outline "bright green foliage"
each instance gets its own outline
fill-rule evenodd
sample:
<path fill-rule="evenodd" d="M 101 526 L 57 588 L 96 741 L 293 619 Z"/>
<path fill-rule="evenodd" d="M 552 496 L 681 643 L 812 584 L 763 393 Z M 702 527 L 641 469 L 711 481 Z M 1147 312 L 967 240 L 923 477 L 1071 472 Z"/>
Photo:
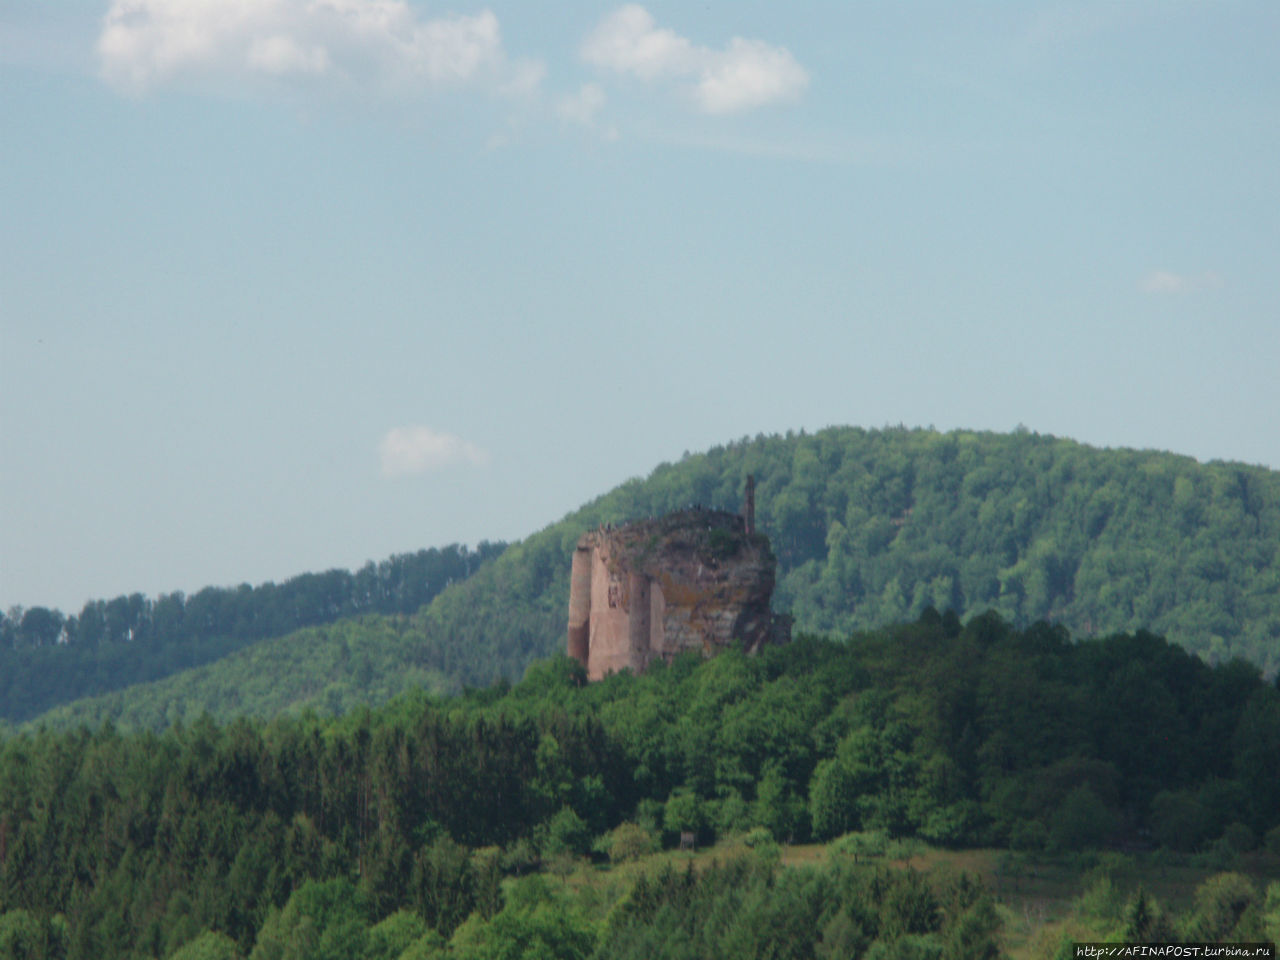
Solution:
<path fill-rule="evenodd" d="M 1280 930 L 1280 884 L 1271 883 L 1264 897 L 1250 878 L 1238 873 L 1220 873 L 1203 881 L 1195 890 L 1193 904 L 1180 914 L 1164 906 L 1141 885 L 1125 893 L 1105 874 L 1095 875 L 1088 889 L 1076 900 L 1066 921 L 1054 957 L 1071 957 L 1070 941 L 1082 939 L 1150 943 L 1273 941 Z"/>
<path fill-rule="evenodd" d="M 42 923 L 29 911 L 22 909 L 8 911 L 0 916 L 0 960 L 39 960 L 46 956 L 46 932 Z"/>
<path fill-rule="evenodd" d="M 425 937 L 428 931 L 426 923 L 416 914 L 407 910 L 400 910 L 391 914 L 369 929 L 362 960 L 398 960 L 403 952 Z"/>
<path fill-rule="evenodd" d="M 507 908 L 489 921 L 480 921 L 461 927 L 451 942 L 453 960 L 586 960 L 592 955 L 595 939 L 591 926 L 564 908 L 554 904 L 540 904 L 531 909 L 523 910 Z"/>
<path fill-rule="evenodd" d="M 543 853 L 548 856 L 563 854 L 581 856 L 588 852 L 592 838 L 586 823 L 571 807 L 562 807 L 547 824 L 546 838 L 543 844 Z"/>
<path fill-rule="evenodd" d="M 1262 913 L 1262 920 L 1265 932 L 1264 939 L 1274 942 L 1280 942 L 1280 882 L 1273 882 L 1268 885 Z"/>
<path fill-rule="evenodd" d="M 768 765 L 758 782 L 753 813 L 755 823 L 769 830 L 773 837 L 780 842 L 789 842 L 808 833 L 807 811 L 803 800 L 795 794 L 791 784 L 782 772 L 782 764 L 774 762 Z"/>
<path fill-rule="evenodd" d="M 656 839 L 644 828 L 634 822 L 623 822 L 603 837 L 600 847 L 608 856 L 611 862 L 617 864 L 637 859 L 657 849 Z"/>
<path fill-rule="evenodd" d="M 240 960 L 241 956 L 236 944 L 230 937 L 216 931 L 206 931 L 170 955 L 169 960 Z"/>
<path fill-rule="evenodd" d="M 1238 873 L 1222 873 L 1207 880 L 1196 891 L 1194 912 L 1187 921 L 1184 932 L 1190 938 L 1203 941 L 1262 940 L 1260 908 L 1262 904 L 1256 886 L 1248 877 Z"/>
<path fill-rule="evenodd" d="M 672 794 L 667 801 L 664 814 L 664 825 L 667 831 L 676 833 L 701 831 L 705 823 L 703 805 L 696 793 L 688 790 L 682 790 Z"/>
<path fill-rule="evenodd" d="M 489 920 L 475 913 L 458 928 L 450 942 L 450 957 L 456 960 L 585 960 L 593 954 L 597 938 L 594 924 L 582 915 L 579 905 L 563 894 L 554 893 L 541 877 L 532 877 L 513 884 L 507 905 Z"/>
<path fill-rule="evenodd" d="M 258 936 L 248 960 L 349 960 L 364 953 L 368 936 L 368 920 L 365 906 L 353 884 L 343 877 L 327 881 L 309 881 L 295 891 L 283 909 L 269 914 Z"/>

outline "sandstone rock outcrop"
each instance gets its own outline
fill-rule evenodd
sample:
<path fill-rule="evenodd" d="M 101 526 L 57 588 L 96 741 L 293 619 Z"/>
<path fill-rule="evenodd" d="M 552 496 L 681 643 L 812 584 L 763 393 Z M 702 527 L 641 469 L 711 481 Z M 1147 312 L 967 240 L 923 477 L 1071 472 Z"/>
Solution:
<path fill-rule="evenodd" d="M 591 681 L 627 668 L 640 673 L 655 659 L 669 659 L 691 648 L 709 656 L 732 645 L 753 653 L 764 644 L 789 640 L 790 619 L 772 615 L 769 605 L 775 581 L 776 562 L 766 536 L 750 531 L 750 520 L 728 512 L 692 508 L 650 520 L 594 530 L 581 536 L 573 556 L 568 627 L 568 653 L 585 665 Z"/>

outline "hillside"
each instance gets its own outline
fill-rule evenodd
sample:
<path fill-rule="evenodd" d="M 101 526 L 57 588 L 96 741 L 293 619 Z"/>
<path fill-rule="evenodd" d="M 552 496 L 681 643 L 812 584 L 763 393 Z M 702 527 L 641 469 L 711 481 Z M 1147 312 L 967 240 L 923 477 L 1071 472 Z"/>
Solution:
<path fill-rule="evenodd" d="M 431 659 L 424 635 L 403 617 L 370 615 L 325 626 L 306 628 L 284 637 L 269 639 L 235 651 L 213 663 L 191 668 L 154 682 L 137 684 L 93 697 L 78 699 L 47 711 L 28 726 L 62 729 L 83 725 L 96 726 L 108 721 L 124 730 L 159 730 L 178 722 L 191 723 L 206 715 L 223 724 L 241 716 L 270 717 L 312 711 L 321 715 L 337 715 L 362 705 L 379 705 L 408 690 L 421 689 L 437 693 L 453 690 L 451 680 L 426 664 Z"/>
<path fill-rule="evenodd" d="M 115 729 L 47 731 L 0 740 L 0 936 L 61 945 L 16 956 L 171 957 L 207 930 L 235 942 L 187 956 L 392 958 L 405 948 L 374 950 L 385 924 L 414 927 L 421 957 L 517 957 L 545 937 L 539 957 L 993 956 L 1001 922 L 979 887 L 939 873 L 928 881 L 907 871 L 883 872 L 890 849 L 904 860 L 928 845 L 957 848 L 988 845 L 1059 858 L 1116 847 L 1159 846 L 1161 870 L 1188 863 L 1229 870 L 1280 853 L 1280 692 L 1244 663 L 1210 666 L 1148 633 L 1073 643 L 1065 631 L 1042 624 L 1016 631 L 992 613 L 960 621 L 928 611 L 917 623 L 857 635 L 847 642 L 802 638 L 749 657 L 733 650 L 707 662 L 692 653 L 637 676 L 626 673 L 585 685 L 582 666 L 562 655 L 536 664 L 521 682 L 442 699 L 415 691 L 378 710 L 355 710 L 337 718 L 279 716 L 220 725 L 201 721 L 129 736 Z M 832 840 L 839 873 L 725 877 L 715 891 L 697 888 L 693 869 L 670 877 L 585 870 L 587 855 L 620 864 L 678 844 L 686 832 L 701 846 L 737 838 L 772 864 L 782 843 Z M 1269 938 L 1280 925 L 1279 901 L 1237 882 L 1225 922 L 1202 903 L 1171 932 L 1193 940 Z M 911 931 L 954 946 L 909 953 L 894 944 Z M 583 899 L 544 905 L 518 878 Z M 595 899 L 579 885 L 593 877 L 615 889 Z M 312 947 L 326 926 L 327 953 Z"/>
<path fill-rule="evenodd" d="M 416 612 L 450 584 L 461 581 L 504 550 L 505 544 L 481 542 L 474 551 L 460 544 L 397 555 L 353 572 L 338 569 L 299 575 L 283 582 L 225 588 L 207 587 L 188 597 L 179 591 L 151 599 L 139 594 L 87 602 L 78 615 L 37 607 L 0 613 L 0 720 L 22 721 L 60 704 L 158 680 L 218 660 L 261 640 L 287 635 L 300 628 L 346 620 L 369 614 L 404 614 Z"/>
<path fill-rule="evenodd" d="M 1148 629 L 1214 662 L 1244 656 L 1272 675 L 1280 665 L 1280 473 L 1230 462 L 1201 464 L 1190 458 L 1152 451 L 1102 450 L 1043 435 L 832 428 L 818 433 L 746 439 L 659 466 L 648 478 L 631 480 L 485 563 L 465 581 L 446 588 L 402 627 L 406 639 L 385 662 L 388 670 L 429 670 L 435 687 L 485 686 L 500 678 L 518 679 L 530 663 L 564 647 L 570 557 L 581 532 L 600 524 L 659 514 L 695 503 L 738 510 L 747 474 L 757 477 L 757 520 L 780 560 L 774 609 L 794 614 L 797 631 L 838 635 L 917 617 L 927 605 L 969 616 L 990 608 L 1017 624 L 1047 619 L 1082 637 Z M 154 703 L 189 697 L 188 711 L 228 715 L 218 663 L 196 676 L 162 683 L 139 716 L 126 706 L 146 688 L 60 714 L 89 720 L 111 716 L 128 725 L 150 725 L 159 714 Z M 238 710 L 267 716 L 274 707 L 242 697 Z M 281 644 L 272 647 L 294 673 L 304 669 Z M 368 686 L 400 690 L 396 682 L 378 676 Z M 258 667 L 274 670 L 272 653 Z"/>
<path fill-rule="evenodd" d="M 647 479 L 630 481 L 507 551 L 467 582 L 443 592 L 417 619 L 450 650 L 451 661 L 439 669 L 473 685 L 518 675 L 524 664 L 563 645 L 569 560 L 579 533 L 598 524 L 658 514 L 693 503 L 738 509 L 747 474 L 757 477 L 757 522 L 780 560 L 773 607 L 794 615 L 796 631 L 839 635 L 917 617 L 926 606 L 971 615 L 992 608 L 1015 624 L 1047 619 L 1082 637 L 1147 628 L 1214 662 L 1241 655 L 1273 674 L 1280 665 L 1280 472 L 1238 464 L 1210 463 L 1161 452 L 1100 449 L 1041 435 L 832 428 L 818 433 L 747 439 L 659 466 Z"/>

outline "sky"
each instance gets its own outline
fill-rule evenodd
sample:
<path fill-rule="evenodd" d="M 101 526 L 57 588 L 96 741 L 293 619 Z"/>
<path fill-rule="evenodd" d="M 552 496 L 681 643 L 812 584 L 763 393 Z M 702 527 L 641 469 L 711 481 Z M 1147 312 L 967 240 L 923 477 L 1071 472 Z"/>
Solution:
<path fill-rule="evenodd" d="M 87 599 L 263 582 L 446 544 L 520 539 L 657 464 L 743 437 L 844 424 L 1008 431 L 1018 426 L 1098 446 L 1147 448 L 1280 467 L 1280 5 L 1271 0 L 1000 2 L 470 3 L 466 0 L 0 0 L 0 604 L 79 610 Z"/>

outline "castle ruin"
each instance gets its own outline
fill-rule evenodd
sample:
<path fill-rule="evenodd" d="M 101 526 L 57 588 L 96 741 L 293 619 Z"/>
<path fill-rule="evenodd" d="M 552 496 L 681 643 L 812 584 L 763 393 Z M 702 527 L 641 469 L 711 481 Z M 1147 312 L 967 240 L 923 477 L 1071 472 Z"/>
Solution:
<path fill-rule="evenodd" d="M 616 527 L 601 527 L 582 535 L 573 554 L 568 625 L 568 654 L 583 664 L 591 681 L 626 668 L 640 674 L 655 658 L 668 661 L 685 650 L 698 650 L 708 657 L 733 644 L 752 654 L 766 643 L 786 642 L 790 636 L 790 618 L 772 615 L 769 605 L 775 582 L 776 561 L 766 537 L 754 531 L 752 483 L 743 515 L 698 507 Z"/>

